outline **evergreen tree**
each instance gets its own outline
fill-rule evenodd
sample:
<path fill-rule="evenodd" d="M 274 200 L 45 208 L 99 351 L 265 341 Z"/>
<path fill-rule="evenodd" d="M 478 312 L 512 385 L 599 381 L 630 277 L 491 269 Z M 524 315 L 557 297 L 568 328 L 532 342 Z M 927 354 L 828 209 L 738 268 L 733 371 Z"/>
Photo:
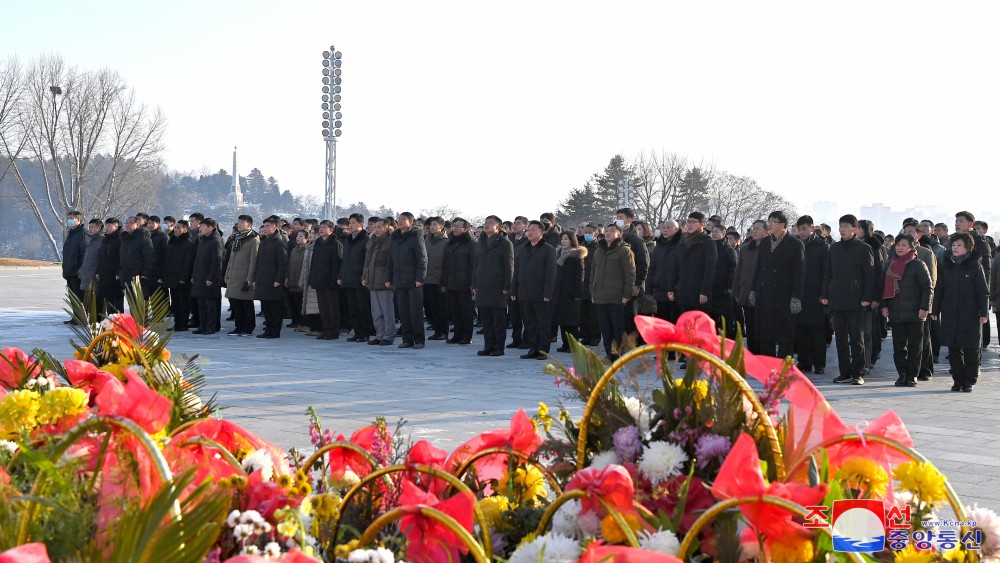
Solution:
<path fill-rule="evenodd" d="M 573 228 L 581 222 L 603 222 L 608 215 L 608 210 L 598 195 L 597 184 L 598 178 L 596 174 L 592 179 L 587 181 L 583 187 L 571 190 L 566 200 L 560 203 L 557 212 L 558 223 Z"/>
<path fill-rule="evenodd" d="M 245 183 L 240 184 L 246 187 L 243 188 L 245 202 L 257 204 L 265 204 L 268 190 L 268 186 L 261 171 L 257 168 L 253 168 L 249 174 L 245 178 Z"/>
<path fill-rule="evenodd" d="M 688 170 L 680 184 L 675 199 L 677 213 L 673 216 L 684 218 L 692 211 L 700 211 L 705 212 L 709 206 L 708 189 L 709 179 L 698 166 Z"/>

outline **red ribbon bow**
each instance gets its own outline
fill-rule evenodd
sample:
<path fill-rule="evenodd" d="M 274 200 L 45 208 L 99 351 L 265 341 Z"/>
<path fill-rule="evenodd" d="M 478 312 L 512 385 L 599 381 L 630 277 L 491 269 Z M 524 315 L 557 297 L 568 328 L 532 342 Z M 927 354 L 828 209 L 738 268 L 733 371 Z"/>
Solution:
<path fill-rule="evenodd" d="M 467 553 L 468 547 L 450 530 L 444 524 L 420 514 L 419 510 L 421 506 L 431 507 L 448 515 L 471 534 L 473 529 L 473 518 L 475 503 L 475 497 L 468 491 L 462 491 L 442 502 L 432 493 L 424 491 L 405 477 L 402 481 L 402 491 L 397 504 L 407 512 L 400 520 L 399 528 L 407 535 L 407 559 L 415 563 L 435 563 L 443 561 L 460 561 L 460 554 Z"/>
<path fill-rule="evenodd" d="M 634 486 L 632 478 L 626 469 L 619 465 L 610 465 L 602 470 L 590 467 L 576 472 L 566 487 L 564 491 L 583 490 L 588 493 L 581 501 L 581 515 L 594 510 L 601 514 L 605 512 L 599 499 L 603 499 L 606 503 L 623 514 L 636 512 L 633 504 Z"/>
<path fill-rule="evenodd" d="M 507 448 L 529 456 L 536 452 L 542 441 L 530 419 L 522 408 L 515 413 L 511 420 L 509 429 L 496 430 L 483 433 L 470 440 L 455 450 L 448 459 L 446 466 L 451 471 L 455 471 L 468 459 L 479 452 L 491 448 Z M 507 456 L 503 454 L 487 456 L 478 460 L 474 464 L 480 481 L 484 482 L 492 479 L 501 480 L 507 465 Z"/>

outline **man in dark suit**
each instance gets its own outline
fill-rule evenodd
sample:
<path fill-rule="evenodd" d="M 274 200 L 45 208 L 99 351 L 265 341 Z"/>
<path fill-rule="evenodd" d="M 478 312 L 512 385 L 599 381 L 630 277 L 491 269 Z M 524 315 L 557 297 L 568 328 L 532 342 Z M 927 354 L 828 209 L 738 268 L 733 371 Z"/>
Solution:
<path fill-rule="evenodd" d="M 768 216 L 767 227 L 769 236 L 763 241 L 758 262 L 758 269 L 751 300 L 757 314 L 757 327 L 762 354 L 783 358 L 791 356 L 794 351 L 796 316 L 801 312 L 804 283 L 804 245 L 800 240 L 787 232 L 788 219 L 783 211 L 775 211 Z"/>

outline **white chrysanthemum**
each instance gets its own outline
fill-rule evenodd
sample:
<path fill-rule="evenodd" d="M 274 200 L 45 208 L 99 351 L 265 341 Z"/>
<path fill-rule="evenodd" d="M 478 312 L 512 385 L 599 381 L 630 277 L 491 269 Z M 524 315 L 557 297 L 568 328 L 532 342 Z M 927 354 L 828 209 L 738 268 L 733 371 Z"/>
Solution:
<path fill-rule="evenodd" d="M 581 531 L 578 522 L 579 514 L 581 510 L 581 504 L 579 500 L 572 500 L 562 505 L 555 513 L 552 520 L 552 532 L 558 534 L 568 537 L 578 538 Z"/>
<path fill-rule="evenodd" d="M 240 522 L 244 524 L 253 524 L 259 522 L 263 522 L 264 520 L 260 513 L 255 510 L 247 510 L 241 514 L 240 518 Z"/>
<path fill-rule="evenodd" d="M 274 474 L 273 463 L 269 454 L 263 449 L 258 449 L 249 455 L 243 460 L 242 465 L 243 469 L 249 474 L 261 469 L 262 471 L 261 476 L 266 481 L 271 480 Z"/>
<path fill-rule="evenodd" d="M 237 524 L 233 529 L 233 537 L 239 541 L 241 541 L 248 539 L 254 535 L 254 529 L 252 524 Z"/>
<path fill-rule="evenodd" d="M 264 556 L 270 558 L 278 558 L 281 556 L 282 552 L 281 546 L 276 542 L 270 542 L 264 546 Z"/>
<path fill-rule="evenodd" d="M 982 532 L 983 536 L 980 554 L 984 561 L 988 558 L 1000 558 L 1000 516 L 992 510 L 985 507 L 980 507 L 977 502 L 973 507 L 966 507 L 966 518 L 967 520 L 976 522 L 976 527 Z"/>
<path fill-rule="evenodd" d="M 625 406 L 637 425 L 642 435 L 650 431 L 650 409 L 645 406 L 640 399 L 633 397 L 625 397 L 624 402 Z"/>
<path fill-rule="evenodd" d="M 578 516 L 577 523 L 579 527 L 585 536 L 596 537 L 600 534 L 601 526 L 601 519 L 594 510 Z"/>
<path fill-rule="evenodd" d="M 204 404 L 198 395 L 189 391 L 184 393 L 181 399 L 181 404 L 185 413 L 194 414 L 199 413 L 204 408 Z"/>
<path fill-rule="evenodd" d="M 374 551 L 376 557 L 371 560 L 376 563 L 395 563 L 395 558 L 393 552 L 385 548 L 381 547 L 377 547 Z"/>
<path fill-rule="evenodd" d="M 17 443 L 15 442 L 4 440 L 0 440 L 0 450 L 6 451 L 8 454 L 12 454 L 16 453 L 19 447 Z"/>
<path fill-rule="evenodd" d="M 519 547 L 510 557 L 509 563 L 573 563 L 580 557 L 580 546 L 577 540 L 554 533 L 550 533 L 537 538 Z"/>
<path fill-rule="evenodd" d="M 235 527 L 239 522 L 240 514 L 241 514 L 239 510 L 234 510 L 227 516 L 227 525 L 231 528 Z"/>
<path fill-rule="evenodd" d="M 29 378 L 25 384 L 26 389 L 34 389 L 38 383 L 38 380 L 35 378 Z"/>
<path fill-rule="evenodd" d="M 369 558 L 366 549 L 355 549 L 349 553 L 347 559 L 348 563 L 369 563 Z"/>
<path fill-rule="evenodd" d="M 680 446 L 667 442 L 659 441 L 650 443 L 644 450 L 638 465 L 640 473 L 652 482 L 654 486 L 670 478 L 680 474 L 683 464 L 688 460 L 688 456 Z"/>
<path fill-rule="evenodd" d="M 602 470 L 611 465 L 618 464 L 619 462 L 617 454 L 613 449 L 598 454 L 593 457 L 590 466 L 591 467 L 598 470 Z"/>
<path fill-rule="evenodd" d="M 669 555 L 675 556 L 679 553 L 680 544 L 676 535 L 672 532 L 668 530 L 660 530 L 656 532 L 642 531 L 638 538 L 640 547 L 646 550 L 662 553 Z"/>
<path fill-rule="evenodd" d="M 260 555 L 260 549 L 255 545 L 251 544 L 244 547 L 241 552 L 241 555 Z"/>

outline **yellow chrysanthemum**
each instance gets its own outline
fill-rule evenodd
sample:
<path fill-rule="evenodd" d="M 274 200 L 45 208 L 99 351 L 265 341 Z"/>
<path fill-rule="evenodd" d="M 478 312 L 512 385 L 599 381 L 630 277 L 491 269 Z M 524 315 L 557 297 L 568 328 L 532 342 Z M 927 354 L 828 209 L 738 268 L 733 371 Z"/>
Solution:
<path fill-rule="evenodd" d="M 544 402 L 539 402 L 539 406 L 534 419 L 540 424 L 542 424 L 546 432 L 550 431 L 553 419 L 549 414 L 549 409 Z M 537 424 L 535 424 L 535 428 L 537 432 Z"/>
<path fill-rule="evenodd" d="M 301 470 L 295 471 L 294 479 L 294 483 L 297 485 L 303 483 L 308 483 L 309 480 L 306 474 Z"/>
<path fill-rule="evenodd" d="M 38 424 L 50 424 L 68 416 L 75 416 L 83 413 L 87 410 L 89 397 L 85 390 L 68 387 L 58 387 L 47 392 L 39 401 L 37 415 Z"/>
<path fill-rule="evenodd" d="M 349 554 L 353 551 L 358 548 L 359 544 L 359 540 L 355 539 L 351 540 L 345 544 L 340 544 L 335 547 L 335 557 L 346 560 Z"/>
<path fill-rule="evenodd" d="M 692 383 L 690 388 L 694 393 L 694 398 L 697 403 L 701 403 L 707 399 L 709 390 L 709 386 L 707 382 L 702 380 L 697 380 Z M 685 388 L 684 379 L 679 378 L 675 380 L 675 385 L 679 388 Z"/>
<path fill-rule="evenodd" d="M 791 539 L 786 542 L 772 541 L 769 546 L 770 558 L 771 563 L 806 563 L 812 561 L 814 557 L 813 541 L 800 539 L 796 540 Z"/>
<path fill-rule="evenodd" d="M 287 474 L 283 474 L 278 476 L 277 481 L 278 485 L 283 489 L 289 489 L 294 481 L 291 476 Z"/>
<path fill-rule="evenodd" d="M 839 470 L 839 476 L 841 480 L 845 481 L 850 488 L 860 491 L 869 491 L 871 498 L 884 498 L 889 484 L 888 474 L 882 466 L 873 460 L 862 457 L 852 457 L 842 464 Z"/>
<path fill-rule="evenodd" d="M 100 367 L 100 369 L 113 375 L 120 380 L 124 380 L 125 378 L 123 374 L 124 370 L 129 369 L 133 364 L 130 362 L 117 362 L 115 363 L 111 363 Z"/>
<path fill-rule="evenodd" d="M 277 531 L 280 537 L 286 538 L 295 536 L 298 530 L 296 522 L 293 520 L 287 520 L 278 523 L 277 527 Z"/>
<path fill-rule="evenodd" d="M 946 499 L 945 476 L 938 471 L 930 462 L 920 462 L 912 461 L 898 465 L 893 472 L 893 478 L 899 482 L 902 489 L 911 493 L 921 502 L 931 506 L 936 506 Z"/>
<path fill-rule="evenodd" d="M 496 495 L 482 499 L 477 503 L 484 517 L 492 528 L 497 523 L 504 512 L 510 509 L 510 505 L 508 497 L 504 495 Z"/>
<path fill-rule="evenodd" d="M 312 486 L 308 483 L 301 483 L 296 485 L 294 492 L 300 496 L 305 497 L 312 493 Z"/>
<path fill-rule="evenodd" d="M 616 544 L 622 544 L 626 542 L 626 535 L 612 515 L 609 514 L 602 519 L 601 524 L 601 530 L 603 538 L 609 543 Z M 638 517 L 633 514 L 624 514 L 623 517 L 626 522 L 633 532 L 638 531 L 641 526 Z"/>
<path fill-rule="evenodd" d="M 37 416 L 40 404 L 40 394 L 31 390 L 15 390 L 4 396 L 0 403 L 0 427 L 7 433 L 28 433 L 38 425 Z"/>
<path fill-rule="evenodd" d="M 903 549 L 895 552 L 894 561 L 897 563 L 931 563 L 936 560 L 935 553 L 931 551 L 917 551 L 912 544 Z"/>
<path fill-rule="evenodd" d="M 546 497 L 548 493 L 544 474 L 536 466 L 527 466 L 527 468 L 516 468 L 512 478 L 506 471 L 499 485 L 498 491 L 512 499 L 519 505 L 529 505 L 534 503 L 536 499 Z"/>
<path fill-rule="evenodd" d="M 164 348 L 163 348 L 160 353 L 160 357 L 161 361 L 165 362 L 169 361 L 171 357 L 171 353 L 168 349 Z"/>
<path fill-rule="evenodd" d="M 943 557 L 945 561 L 953 562 L 958 563 L 965 563 L 967 559 L 968 552 L 966 550 L 956 547 L 956 548 L 943 552 Z"/>

